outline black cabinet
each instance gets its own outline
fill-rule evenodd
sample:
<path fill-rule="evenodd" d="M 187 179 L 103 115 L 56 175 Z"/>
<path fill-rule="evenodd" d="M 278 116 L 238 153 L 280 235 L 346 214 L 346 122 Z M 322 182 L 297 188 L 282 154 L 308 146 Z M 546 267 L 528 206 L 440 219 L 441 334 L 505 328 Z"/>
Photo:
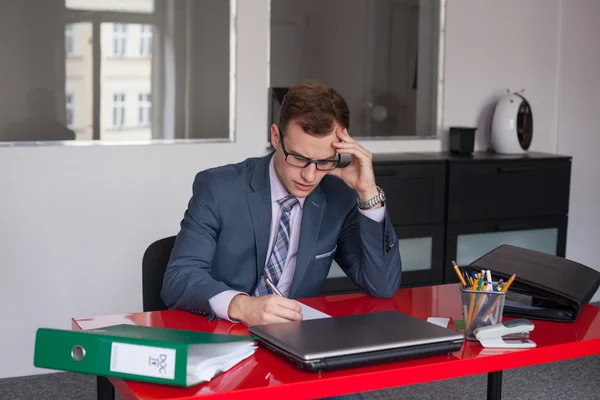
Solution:
<path fill-rule="evenodd" d="M 448 181 L 445 265 L 444 283 L 457 282 L 458 278 L 452 268 L 450 261 L 454 260 L 460 265 L 466 265 L 493 249 L 503 244 L 510 244 L 565 257 L 571 170 L 571 157 L 533 152 L 525 155 L 502 155 L 485 152 L 477 152 L 471 157 L 464 157 L 448 154 Z"/>
<path fill-rule="evenodd" d="M 395 225 L 404 225 L 438 223 L 444 221 L 445 204 L 444 199 L 445 194 L 446 168 L 444 164 L 439 162 L 414 164 L 394 164 L 390 162 L 385 164 L 375 161 L 374 171 L 377 183 L 386 192 L 387 203 L 394 206 L 388 207 L 390 218 Z"/>
<path fill-rule="evenodd" d="M 502 155 L 478 151 L 469 156 L 460 156 L 445 152 L 434 153 L 414 153 L 375 155 L 373 161 L 377 184 L 386 192 L 388 210 L 399 239 L 398 247 L 403 261 L 402 287 L 456 282 L 458 278 L 450 266 L 453 259 L 460 265 L 467 264 L 496 247 L 507 243 L 565 257 L 571 169 L 571 157 L 558 155 L 531 152 L 524 155 Z M 352 292 L 359 290 L 335 264 L 323 288 L 323 294 Z"/>
<path fill-rule="evenodd" d="M 569 159 L 546 160 L 532 159 L 513 161 L 487 159 L 478 161 L 466 162 L 460 159 L 456 160 L 450 159 L 449 167 L 448 218 L 449 222 L 513 218 L 524 218 L 540 216 L 565 215 L 568 208 L 570 172 L 570 163 Z"/>

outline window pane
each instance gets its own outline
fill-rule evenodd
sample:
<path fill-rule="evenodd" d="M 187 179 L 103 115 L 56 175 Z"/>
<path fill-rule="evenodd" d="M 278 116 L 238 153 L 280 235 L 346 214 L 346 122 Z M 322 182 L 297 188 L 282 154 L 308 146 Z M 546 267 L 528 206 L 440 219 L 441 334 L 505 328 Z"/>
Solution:
<path fill-rule="evenodd" d="M 402 271 L 415 271 L 430 270 L 432 267 L 432 251 L 433 241 L 432 237 L 423 237 L 419 238 L 408 238 L 399 240 L 399 250 L 401 254 L 402 262 Z"/>
<path fill-rule="evenodd" d="M 119 1 L 83 0 L 56 1 L 52 0 L 10 0 L 11 7 L 1 7 L 0 15 L 6 20 L 4 40 L 0 40 L 0 69 L 4 74 L 2 89 L 6 100 L 0 108 L 0 142 L 51 141 L 71 139 L 129 141 L 155 139 L 226 139 L 232 137 L 235 87 L 229 83 L 235 79 L 235 64 L 231 58 L 235 53 L 233 14 L 230 9 L 232 1 L 167 1 L 169 11 L 161 15 L 162 31 L 156 28 L 154 17 L 141 10 L 153 10 L 153 1 L 123 0 Z M 127 15 L 102 11 L 123 8 L 137 12 Z M 123 104 L 113 110 L 114 97 L 124 95 Z M 153 91 L 159 82 L 163 91 L 159 97 Z M 56 55 L 66 59 L 56 64 Z M 65 4 L 75 10 L 65 12 Z M 77 8 L 89 10 L 78 13 Z"/>
<path fill-rule="evenodd" d="M 150 54 L 145 57 L 140 57 L 138 50 L 145 24 L 124 24 L 102 23 L 101 28 L 102 39 L 101 44 L 101 74 L 100 78 L 101 98 L 100 136 L 101 140 L 116 141 L 125 141 L 148 140 L 152 139 L 152 126 L 150 118 L 150 96 L 152 88 L 151 80 L 152 72 L 152 59 Z"/>
<path fill-rule="evenodd" d="M 92 47 L 91 43 L 92 31 L 92 24 L 88 22 L 70 24 L 66 25 L 66 31 L 72 40 L 71 52 L 67 51 L 65 62 L 66 72 L 66 125 L 75 132 L 75 139 L 80 140 L 91 140 L 93 137 L 93 117 L 92 113 L 93 107 L 93 99 L 92 95 L 93 89 L 93 78 Z"/>
<path fill-rule="evenodd" d="M 121 0 L 65 0 L 65 6 L 69 9 L 85 10 L 108 11 L 132 12 L 151 13 L 154 11 L 154 0 L 129 0 L 125 1 Z"/>
<path fill-rule="evenodd" d="M 439 2 L 412 0 L 396 1 L 374 0 L 321 0 L 317 1 L 271 0 L 270 79 L 272 88 L 286 88 L 297 82 L 314 79 L 332 86 L 344 96 L 350 108 L 350 134 L 356 137 L 436 136 L 437 62 L 437 40 L 439 29 Z"/>

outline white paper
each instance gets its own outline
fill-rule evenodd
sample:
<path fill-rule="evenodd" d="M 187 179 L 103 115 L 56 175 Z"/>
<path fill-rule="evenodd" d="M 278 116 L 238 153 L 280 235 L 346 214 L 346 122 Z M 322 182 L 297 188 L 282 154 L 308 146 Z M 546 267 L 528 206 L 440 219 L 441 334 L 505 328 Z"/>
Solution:
<path fill-rule="evenodd" d="M 209 382 L 218 372 L 225 372 L 242 361 L 255 353 L 257 346 L 254 341 L 246 341 L 242 342 L 237 342 L 214 344 L 191 345 L 189 349 L 188 357 L 187 384 L 195 384 L 201 382 Z"/>
<path fill-rule="evenodd" d="M 175 361 L 176 351 L 173 349 L 113 342 L 111 347 L 110 370 L 116 372 L 174 380 L 175 378 Z"/>
<path fill-rule="evenodd" d="M 442 327 L 447 328 L 450 320 L 450 318 L 434 317 L 429 317 L 426 321 Z"/>
<path fill-rule="evenodd" d="M 319 319 L 324 318 L 330 318 L 331 316 L 313 308 L 302 303 L 296 301 L 301 307 L 302 308 L 303 320 Z"/>

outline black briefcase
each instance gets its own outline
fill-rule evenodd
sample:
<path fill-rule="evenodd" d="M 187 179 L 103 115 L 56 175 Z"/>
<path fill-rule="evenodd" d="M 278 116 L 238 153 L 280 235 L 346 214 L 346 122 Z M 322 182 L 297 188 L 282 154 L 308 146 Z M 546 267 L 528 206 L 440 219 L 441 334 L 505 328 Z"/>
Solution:
<path fill-rule="evenodd" d="M 479 258 L 469 265 L 475 271 L 490 270 L 494 280 L 502 279 L 506 280 L 516 273 L 516 278 L 508 290 L 505 302 L 503 315 L 533 319 L 569 322 L 574 322 L 577 318 L 582 307 L 589 303 L 600 285 L 600 272 L 576 262 L 561 257 L 510 245 L 502 245 Z"/>

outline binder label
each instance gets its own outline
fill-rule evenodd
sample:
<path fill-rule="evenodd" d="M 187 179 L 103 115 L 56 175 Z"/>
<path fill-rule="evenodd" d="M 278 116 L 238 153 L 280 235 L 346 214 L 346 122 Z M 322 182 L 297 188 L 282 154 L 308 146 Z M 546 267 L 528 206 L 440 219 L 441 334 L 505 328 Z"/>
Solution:
<path fill-rule="evenodd" d="M 175 362 L 176 350 L 174 349 L 140 345 L 136 345 L 114 342 L 112 344 L 110 363 L 110 370 L 115 372 L 174 380 L 175 378 Z"/>

